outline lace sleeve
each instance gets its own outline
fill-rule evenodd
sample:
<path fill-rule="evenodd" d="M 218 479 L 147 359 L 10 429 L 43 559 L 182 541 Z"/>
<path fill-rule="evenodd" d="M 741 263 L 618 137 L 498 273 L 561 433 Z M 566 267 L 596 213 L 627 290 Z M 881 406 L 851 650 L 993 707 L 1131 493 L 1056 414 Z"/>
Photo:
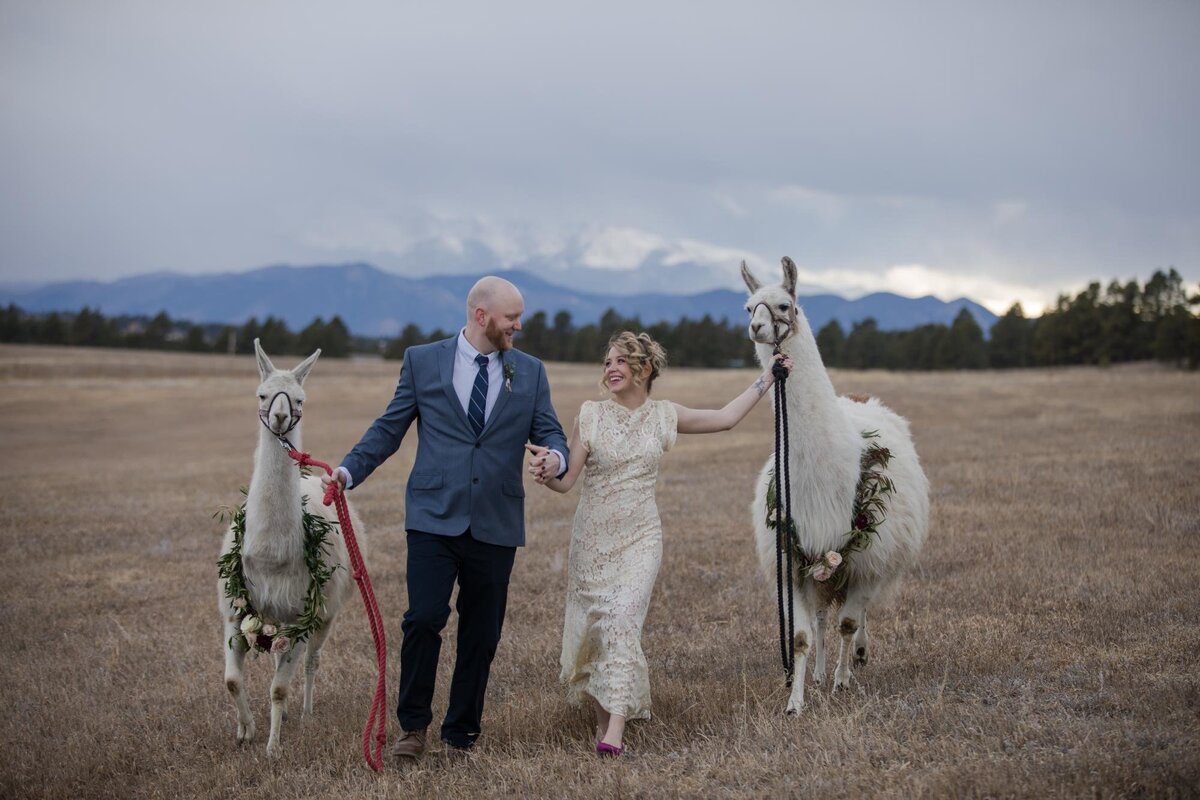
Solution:
<path fill-rule="evenodd" d="M 594 452 L 594 447 L 596 423 L 596 408 L 597 404 L 593 401 L 583 401 L 579 412 L 578 422 L 581 444 L 590 452 Z"/>
<path fill-rule="evenodd" d="M 660 427 L 663 451 L 669 451 L 676 442 L 678 426 L 677 414 L 674 403 L 664 399 L 659 405 Z"/>

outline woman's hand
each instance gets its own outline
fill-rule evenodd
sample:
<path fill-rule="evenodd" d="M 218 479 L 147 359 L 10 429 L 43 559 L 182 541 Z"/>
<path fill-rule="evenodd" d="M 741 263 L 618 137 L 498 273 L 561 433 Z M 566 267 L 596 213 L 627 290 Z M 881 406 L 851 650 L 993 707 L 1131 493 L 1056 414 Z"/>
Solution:
<path fill-rule="evenodd" d="M 775 378 L 773 368 L 776 363 L 781 363 L 790 375 L 790 373 L 794 367 L 794 363 L 791 358 L 781 353 L 775 353 L 772 357 L 763 374 L 762 379 L 767 387 L 775 382 Z"/>
<path fill-rule="evenodd" d="M 549 453 L 548 448 L 537 446 L 530 443 L 526 443 L 525 448 L 531 455 L 528 466 L 528 472 L 538 484 L 545 484 L 547 480 L 553 476 L 548 474 L 546 463 Z"/>

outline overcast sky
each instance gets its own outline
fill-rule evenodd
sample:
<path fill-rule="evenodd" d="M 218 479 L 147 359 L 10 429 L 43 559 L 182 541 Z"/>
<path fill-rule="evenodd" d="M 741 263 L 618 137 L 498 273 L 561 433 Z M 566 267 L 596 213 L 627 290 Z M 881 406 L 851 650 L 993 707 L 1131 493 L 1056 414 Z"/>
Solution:
<path fill-rule="evenodd" d="M 726 270 L 732 288 L 742 257 L 770 276 L 784 253 L 796 259 L 806 285 L 853 295 L 880 288 L 910 295 L 971 296 L 999 312 L 1019 298 L 1030 311 L 1091 279 L 1145 277 L 1171 265 L 1193 282 L 1200 272 L 1200 2 L 1016 2 L 487 2 L 77 2 L 0 0 L 0 281 L 112 278 L 151 271 L 238 271 L 274 263 L 313 264 L 365 260 L 387 269 L 411 268 L 413 248 L 488 246 L 503 268 L 535 258 L 566 257 L 619 274 L 647 262 L 693 262 Z"/>

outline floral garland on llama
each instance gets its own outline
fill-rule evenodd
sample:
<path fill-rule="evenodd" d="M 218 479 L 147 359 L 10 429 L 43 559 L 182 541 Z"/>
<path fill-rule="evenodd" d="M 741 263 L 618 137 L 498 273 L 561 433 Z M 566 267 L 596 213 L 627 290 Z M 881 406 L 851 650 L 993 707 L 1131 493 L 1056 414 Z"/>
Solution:
<path fill-rule="evenodd" d="M 304 561 L 311 577 L 303 610 L 294 623 L 282 625 L 268 621 L 252 606 L 242 563 L 242 549 L 245 531 L 245 501 L 232 510 L 227 507 L 219 509 L 213 516 L 223 522 L 230 518 L 233 538 L 230 548 L 217 562 L 219 578 L 225 580 L 225 594 L 238 617 L 240 632 L 248 648 L 262 652 L 285 653 L 295 645 L 305 641 L 324 624 L 325 595 L 324 587 L 339 565 L 326 565 L 325 560 L 330 534 L 335 532 L 339 523 L 307 511 L 307 496 L 301 496 L 302 525 L 304 536 Z M 244 487 L 241 494 L 246 495 L 247 491 Z M 232 648 L 234 636 L 229 643 Z"/>
<path fill-rule="evenodd" d="M 848 575 L 846 566 L 852 553 L 867 549 L 886 518 L 886 499 L 895 492 L 894 483 L 884 473 L 892 456 L 889 450 L 873 441 L 878 438 L 878 431 L 871 430 L 860 433 L 867 442 L 860 460 L 860 476 L 856 489 L 850 528 L 844 545 L 839 550 L 831 550 L 822 555 L 814 555 L 804 552 L 800 546 L 794 520 L 789 520 L 788 540 L 800 565 L 798 579 L 809 577 L 818 582 L 825 582 L 832 578 L 837 578 L 831 586 L 835 592 L 844 588 Z M 780 523 L 775 514 L 777 485 L 773 466 L 768 470 L 767 508 L 766 523 L 778 531 Z"/>

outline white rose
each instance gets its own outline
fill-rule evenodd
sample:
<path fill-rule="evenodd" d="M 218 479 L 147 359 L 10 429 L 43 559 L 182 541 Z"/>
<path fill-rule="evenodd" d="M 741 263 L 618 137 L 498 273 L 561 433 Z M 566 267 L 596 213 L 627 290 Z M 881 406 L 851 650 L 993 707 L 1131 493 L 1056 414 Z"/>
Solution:
<path fill-rule="evenodd" d="M 240 629 L 243 634 L 255 634 L 262 629 L 262 621 L 257 617 L 253 615 L 248 615 L 242 620 Z"/>

